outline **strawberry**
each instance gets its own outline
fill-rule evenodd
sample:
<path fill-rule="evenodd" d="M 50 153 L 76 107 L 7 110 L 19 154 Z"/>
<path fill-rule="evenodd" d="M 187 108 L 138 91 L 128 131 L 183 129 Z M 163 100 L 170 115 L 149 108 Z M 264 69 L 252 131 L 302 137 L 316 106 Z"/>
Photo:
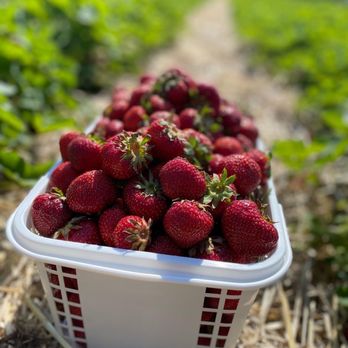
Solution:
<path fill-rule="evenodd" d="M 137 250 L 146 250 L 147 245 L 150 241 L 151 233 L 150 227 L 151 225 L 151 221 L 147 222 L 142 218 L 138 216 L 129 215 L 122 218 L 118 223 L 114 231 L 113 246 L 119 248 Z"/>
<path fill-rule="evenodd" d="M 71 131 L 61 135 L 59 142 L 60 151 L 62 158 L 63 161 L 67 161 L 69 160 L 68 149 L 69 144 L 70 146 L 71 141 L 80 136 L 82 134 L 81 133 L 73 131 Z"/>
<path fill-rule="evenodd" d="M 242 195 L 247 195 L 254 191 L 261 182 L 261 171 L 259 165 L 251 158 L 244 154 L 236 154 L 225 157 L 224 161 L 225 167 L 229 176 L 233 175 L 237 176 L 234 183 L 238 193 Z"/>
<path fill-rule="evenodd" d="M 69 207 L 72 211 L 83 214 L 93 214 L 98 213 L 105 209 L 107 206 L 112 204 L 116 199 L 116 188 L 112 179 L 101 170 L 93 170 L 84 173 L 75 179 L 69 186 L 66 193 L 67 201 Z"/>
<path fill-rule="evenodd" d="M 81 174 L 75 170 L 72 166 L 70 162 L 62 162 L 55 168 L 50 177 L 48 188 L 49 190 L 54 187 L 58 188 L 59 189 L 65 194 L 68 187 L 73 180 Z"/>
<path fill-rule="evenodd" d="M 198 110 L 197 110 L 193 108 L 186 108 L 182 110 L 179 115 L 181 127 L 182 129 L 189 128 L 195 128 L 196 123 L 197 124 L 199 117 L 199 115 Z"/>
<path fill-rule="evenodd" d="M 116 227 L 118 223 L 126 214 L 123 209 L 116 205 L 104 211 L 99 218 L 98 224 L 100 232 L 101 237 L 104 243 L 109 246 L 113 246 L 113 232 Z"/>
<path fill-rule="evenodd" d="M 226 208 L 230 205 L 232 201 L 236 199 L 236 193 L 235 186 L 232 184 L 236 177 L 227 175 L 227 170 L 224 168 L 221 175 L 215 174 L 211 177 L 207 176 L 207 190 L 205 194 L 203 199 L 203 203 L 207 205 L 211 208 L 211 212 L 214 218 L 219 218 L 223 213 Z"/>
<path fill-rule="evenodd" d="M 271 171 L 270 162 L 270 157 L 266 155 L 267 154 L 257 149 L 253 149 L 245 154 L 251 158 L 259 165 L 262 175 L 261 183 L 264 184 L 268 181 L 267 180 L 270 176 Z"/>
<path fill-rule="evenodd" d="M 210 213 L 204 210 L 198 202 L 185 200 L 184 201 L 174 202 L 165 215 L 163 221 L 164 228 L 167 234 L 175 241 L 177 245 L 183 248 L 189 248 L 206 238 L 214 227 L 214 220 Z"/>
<path fill-rule="evenodd" d="M 200 82 L 197 86 L 198 93 L 197 102 L 199 106 L 204 107 L 202 106 L 207 106 L 211 108 L 217 116 L 219 112 L 220 102 L 220 98 L 218 93 L 216 89 L 212 86 L 207 84 L 201 83 Z"/>
<path fill-rule="evenodd" d="M 195 84 L 191 78 L 178 69 L 170 69 L 161 75 L 156 81 L 154 88 L 155 92 L 161 95 L 174 105 L 177 110 L 181 109 L 190 99 L 190 94 L 191 90 L 195 88 Z"/>
<path fill-rule="evenodd" d="M 210 139 L 204 134 L 194 129 L 189 128 L 187 129 L 183 129 L 182 132 L 183 136 L 189 141 L 190 138 L 192 138 L 196 139 L 196 141 L 206 148 L 209 153 L 212 151 L 213 147 L 213 145 Z"/>
<path fill-rule="evenodd" d="M 135 88 L 132 93 L 130 99 L 130 103 L 129 101 L 130 106 L 139 105 L 141 105 L 142 99 L 144 98 L 152 92 L 152 86 L 148 84 L 141 84 L 141 85 Z"/>
<path fill-rule="evenodd" d="M 161 111 L 169 111 L 173 109 L 173 106 L 168 102 L 160 96 L 155 94 L 156 95 L 151 95 L 148 100 L 147 102 L 146 100 L 142 103 L 145 105 L 147 105 L 146 109 L 152 112 Z"/>
<path fill-rule="evenodd" d="M 148 130 L 148 134 L 151 136 L 150 143 L 153 147 L 152 151 L 153 157 L 163 161 L 167 161 L 178 156 L 183 156 L 184 154 L 185 140 L 182 136 L 180 131 L 175 125 L 164 120 L 161 119 L 156 121 L 151 124 Z"/>
<path fill-rule="evenodd" d="M 129 108 L 129 102 L 126 100 L 122 99 L 118 99 L 114 101 L 103 111 L 103 116 L 110 119 L 117 119 L 122 120 L 125 114 Z"/>
<path fill-rule="evenodd" d="M 249 151 L 254 148 L 254 144 L 253 143 L 249 138 L 242 134 L 237 134 L 236 137 L 237 139 L 240 143 L 244 151 L 245 152 Z"/>
<path fill-rule="evenodd" d="M 68 221 L 72 218 L 73 214 L 68 207 L 66 203 L 65 198 L 62 193 L 57 190 L 50 193 L 45 193 L 37 196 L 34 200 L 31 208 L 31 212 L 33 224 L 36 230 L 42 235 L 46 237 L 50 237 L 60 228 L 66 225 Z"/>
<path fill-rule="evenodd" d="M 130 131 L 135 131 L 139 128 L 143 126 L 144 126 L 147 121 L 148 117 L 145 110 L 142 106 L 132 106 L 126 113 L 123 120 L 124 122 L 124 126 L 125 130 Z"/>
<path fill-rule="evenodd" d="M 209 172 L 212 173 L 220 173 L 222 172 L 224 167 L 225 167 L 224 160 L 224 156 L 223 156 L 219 154 L 212 154 L 212 155 L 209 162 Z"/>
<path fill-rule="evenodd" d="M 252 118 L 250 117 L 243 117 L 241 121 L 240 131 L 239 132 L 244 135 L 248 138 L 255 144 L 259 134 L 258 130 Z"/>
<path fill-rule="evenodd" d="M 206 184 L 204 174 L 185 159 L 180 157 L 178 157 L 166 163 L 160 171 L 160 174 L 159 178 L 163 192 L 168 198 L 175 199 L 186 199 L 199 200 L 203 196 L 206 189 Z"/>
<path fill-rule="evenodd" d="M 208 239 L 204 240 L 194 247 L 189 251 L 189 255 L 197 258 L 215 261 L 232 262 L 233 256 L 232 252 L 226 241 L 219 238 L 214 239 L 210 237 Z"/>
<path fill-rule="evenodd" d="M 235 105 L 224 102 L 220 107 L 219 114 L 222 120 L 222 122 L 224 129 L 225 134 L 230 135 L 236 135 L 240 130 L 240 126 L 242 117 L 242 113 L 240 111 Z"/>
<path fill-rule="evenodd" d="M 161 195 L 160 188 L 158 182 L 153 179 L 152 175 L 150 175 L 148 180 L 143 177 L 138 179 L 130 180 L 124 188 L 123 195 L 124 201 L 127 206 L 130 213 L 144 218 L 147 220 L 151 219 L 153 221 L 159 220 L 163 216 L 167 209 L 167 203 L 165 198 Z"/>
<path fill-rule="evenodd" d="M 220 154 L 224 156 L 227 156 L 233 154 L 238 154 L 243 152 L 243 150 L 242 146 L 238 140 L 236 138 L 228 136 L 224 136 L 217 139 L 214 144 L 214 152 Z"/>
<path fill-rule="evenodd" d="M 117 101 L 123 100 L 125 101 L 129 101 L 130 97 L 129 93 L 126 88 L 121 87 L 117 87 L 113 89 L 112 94 L 112 102 Z"/>
<path fill-rule="evenodd" d="M 168 122 L 174 123 L 177 128 L 180 128 L 180 121 L 179 117 L 175 113 L 167 111 L 156 111 L 150 115 L 150 124 L 158 120 L 162 119 Z"/>
<path fill-rule="evenodd" d="M 80 172 L 84 172 L 92 170 L 101 168 L 101 148 L 100 143 L 96 140 L 88 136 L 82 135 L 72 140 L 68 148 L 68 157 L 74 169 Z"/>
<path fill-rule="evenodd" d="M 264 256 L 274 250 L 277 244 L 278 238 L 278 234 L 276 229 L 273 224 L 264 217 L 261 214 L 255 203 L 249 200 L 238 200 L 233 202 L 224 212 L 222 220 L 222 231 L 232 251 L 236 255 L 246 255 L 252 257 L 259 257 Z"/>
<path fill-rule="evenodd" d="M 73 242 L 101 245 L 101 241 L 100 237 L 97 223 L 93 220 L 89 218 L 84 217 L 82 218 L 76 218 L 70 221 L 71 222 L 62 229 L 58 231 L 57 235 L 57 239 L 61 240 L 65 240 Z"/>
<path fill-rule="evenodd" d="M 151 242 L 151 244 L 147 247 L 146 251 L 162 254 L 165 254 L 177 256 L 182 256 L 183 254 L 183 250 L 167 235 L 159 235 L 155 240 Z"/>
<path fill-rule="evenodd" d="M 145 166 L 152 160 L 150 153 L 149 136 L 141 136 L 140 134 L 127 132 L 123 132 L 109 139 L 104 145 L 101 152 L 102 162 L 102 168 L 106 173 L 114 178 L 121 180 L 128 179 L 136 175 L 136 173 L 140 173 Z"/>
<path fill-rule="evenodd" d="M 94 135 L 92 136 L 97 136 L 98 138 L 106 140 L 107 139 L 113 136 L 122 132 L 124 128 L 124 126 L 123 122 L 117 119 L 115 119 L 101 118 L 97 123 L 92 133 Z"/>
<path fill-rule="evenodd" d="M 139 80 L 140 84 L 149 84 L 151 85 L 155 83 L 156 79 L 157 78 L 153 75 L 149 74 L 142 74 L 144 75 L 140 76 Z"/>

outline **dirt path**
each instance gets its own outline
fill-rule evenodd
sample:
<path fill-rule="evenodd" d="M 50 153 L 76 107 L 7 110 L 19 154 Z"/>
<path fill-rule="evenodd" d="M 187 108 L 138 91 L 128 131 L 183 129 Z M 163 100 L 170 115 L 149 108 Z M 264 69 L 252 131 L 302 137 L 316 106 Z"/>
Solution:
<path fill-rule="evenodd" d="M 212 83 L 218 87 L 223 96 L 246 108 L 254 116 L 261 131 L 261 135 L 267 145 L 271 144 L 274 140 L 286 138 L 291 134 L 293 106 L 296 101 L 296 92 L 285 88 L 278 82 L 260 71 L 251 73 L 248 69 L 246 58 L 241 49 L 240 43 L 232 23 L 232 14 L 227 0 L 208 0 L 189 16 L 186 27 L 178 37 L 175 43 L 169 48 L 156 52 L 145 65 L 143 70 L 152 73 L 158 74 L 171 67 L 176 66 L 182 68 L 199 80 Z M 253 307 L 242 337 L 239 347 L 286 347 L 284 323 L 281 316 L 279 301 L 273 287 L 266 295 L 261 296 Z M 11 200 L 7 201 L 6 197 L 1 197 L 0 206 L 6 202 L 6 211 L 0 212 L 0 228 L 3 229 L 6 218 L 22 196 L 24 192 L 19 192 L 15 197 L 11 195 Z M 271 312 L 271 319 L 277 329 L 269 332 L 278 332 L 273 338 L 262 336 L 259 329 L 262 324 L 263 330 L 268 320 Z M 8 243 L 4 241 L 0 248 L 0 273 L 5 264 L 1 259 L 8 256 Z M 38 332 L 39 341 L 34 341 L 34 345 L 39 346 L 40 339 L 49 347 L 53 346 L 53 341 L 47 340 L 47 335 L 42 332 Z M 120 85 L 132 86 L 136 83 L 133 77 L 126 76 L 119 80 Z M 105 106 L 107 101 L 104 97 L 97 97 L 94 104 L 101 109 Z M 42 298 L 37 279 L 34 279 L 36 295 Z M 283 169 L 279 166 L 275 166 L 274 171 L 276 178 L 280 175 Z M 33 326 L 28 329 L 29 338 L 33 336 L 31 330 L 38 330 Z M 20 306 L 19 298 L 14 298 L 14 306 Z M 23 314 L 29 313 L 22 310 L 19 322 L 24 319 Z M 259 318 L 261 307 L 263 308 L 263 317 Z M 0 293 L 0 298 L 9 296 Z M 0 339 L 1 337 L 1 316 L 0 318 Z M 276 299 L 272 304 L 272 297 Z"/>

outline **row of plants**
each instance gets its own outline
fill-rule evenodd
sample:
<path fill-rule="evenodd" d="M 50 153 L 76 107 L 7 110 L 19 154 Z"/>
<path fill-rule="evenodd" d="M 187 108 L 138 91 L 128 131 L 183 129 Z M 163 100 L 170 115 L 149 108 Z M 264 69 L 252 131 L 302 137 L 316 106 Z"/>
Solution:
<path fill-rule="evenodd" d="M 0 4 L 1 19 L 0 24 L 0 181 L 3 187 L 9 179 L 23 185 L 31 185 L 33 179 L 47 170 L 51 163 L 31 163 L 30 150 L 33 135 L 76 125 L 71 115 L 78 104 L 73 92 L 78 88 L 93 93 L 112 84 L 111 75 L 114 79 L 118 73 L 135 70 L 139 61 L 152 50 L 168 43 L 179 28 L 185 15 L 199 0 L 187 2 L 183 0 L 107 0 L 103 1 L 93 0 L 26 0 L 3 0 Z"/>
<path fill-rule="evenodd" d="M 318 252 L 322 264 L 329 272 L 320 272 L 320 276 L 327 275 L 326 281 L 334 282 L 342 304 L 348 305 L 348 202 L 347 198 L 348 186 L 344 180 L 331 178 L 330 188 L 325 188 L 321 173 L 328 173 L 328 168 L 337 167 L 340 162 L 342 168 L 331 171 L 329 175 L 339 175 L 341 170 L 347 170 L 348 138 L 348 43 L 344 34 L 348 29 L 348 9 L 347 2 L 322 0 L 265 0 L 261 1 L 245 0 L 233 0 L 234 16 L 240 34 L 250 51 L 251 65 L 266 67 L 269 72 L 282 76 L 301 92 L 296 112 L 299 123 L 308 131 L 309 139 L 297 139 L 295 131 L 293 139 L 284 140 L 275 143 L 273 149 L 274 156 L 282 160 L 296 174 L 308 179 L 305 185 L 311 204 L 311 216 L 309 216 L 309 230 L 311 238 L 311 244 Z M 318 192 L 325 192 L 324 202 L 328 206 L 325 210 Z"/>

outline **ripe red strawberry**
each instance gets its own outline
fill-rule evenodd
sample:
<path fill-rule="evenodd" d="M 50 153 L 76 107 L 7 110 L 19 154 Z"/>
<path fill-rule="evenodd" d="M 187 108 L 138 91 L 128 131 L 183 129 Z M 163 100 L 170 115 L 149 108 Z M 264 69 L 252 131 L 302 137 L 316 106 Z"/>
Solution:
<path fill-rule="evenodd" d="M 222 172 L 224 167 L 225 167 L 224 160 L 225 157 L 219 154 L 213 154 L 209 162 L 209 172 L 212 173 L 220 173 Z"/>
<path fill-rule="evenodd" d="M 232 251 L 225 240 L 221 239 L 222 238 L 216 239 L 212 239 L 210 236 L 208 239 L 204 240 L 194 247 L 189 251 L 189 255 L 197 258 L 215 261 L 232 262 L 233 255 Z"/>
<path fill-rule="evenodd" d="M 213 147 L 213 145 L 210 139 L 204 134 L 194 129 L 188 128 L 189 129 L 184 129 L 183 128 L 182 133 L 187 140 L 190 140 L 190 138 L 195 138 L 201 145 L 205 146 L 209 153 L 212 151 Z"/>
<path fill-rule="evenodd" d="M 67 161 L 69 160 L 68 151 L 68 146 L 70 145 L 71 141 L 80 136 L 82 134 L 80 133 L 75 131 L 71 131 L 61 135 L 59 142 L 60 151 L 62 158 L 63 161 Z"/>
<path fill-rule="evenodd" d="M 55 168 L 50 177 L 50 182 L 49 180 L 48 188 L 49 190 L 54 187 L 58 188 L 59 189 L 65 194 L 68 187 L 73 180 L 81 174 L 75 170 L 72 166 L 70 162 L 62 162 Z"/>
<path fill-rule="evenodd" d="M 86 172 L 75 179 L 69 186 L 66 193 L 67 201 L 69 207 L 72 211 L 83 214 L 92 214 L 99 213 L 116 200 L 116 188 L 112 179 L 101 170 L 91 170 L 93 171 Z"/>
<path fill-rule="evenodd" d="M 266 155 L 267 154 L 257 149 L 253 149 L 247 153 L 246 154 L 247 156 L 251 158 L 259 165 L 262 175 L 261 183 L 264 184 L 268 181 L 267 180 L 270 176 L 271 171 L 270 162 L 270 157 Z"/>
<path fill-rule="evenodd" d="M 259 134 L 258 130 L 252 118 L 248 117 L 243 117 L 241 121 L 240 133 L 244 135 L 248 138 L 255 144 Z"/>
<path fill-rule="evenodd" d="M 150 124 L 158 120 L 160 120 L 162 119 L 168 122 L 174 123 L 177 128 L 180 128 L 180 121 L 179 117 L 175 113 L 167 111 L 157 111 L 153 113 L 152 113 L 150 117 Z"/>
<path fill-rule="evenodd" d="M 109 139 L 104 145 L 101 152 L 103 170 L 108 174 L 113 177 L 120 180 L 128 179 L 141 172 L 144 167 L 152 160 L 150 153 L 149 137 L 140 135 L 136 133 L 123 132 Z"/>
<path fill-rule="evenodd" d="M 100 232 L 100 235 L 104 243 L 109 246 L 113 246 L 113 233 L 118 223 L 126 214 L 123 209 L 116 205 L 104 211 L 101 215 L 99 219 L 98 224 Z"/>
<path fill-rule="evenodd" d="M 130 131 L 135 131 L 143 126 L 144 126 L 147 121 L 148 117 L 145 110 L 142 106 L 132 106 L 126 113 L 123 120 L 124 122 L 124 126 L 125 130 Z"/>
<path fill-rule="evenodd" d="M 124 126 L 123 122 L 117 119 L 115 119 L 101 118 L 97 123 L 92 133 L 93 135 L 98 137 L 101 139 L 105 140 L 115 135 L 120 133 L 124 130 Z"/>
<path fill-rule="evenodd" d="M 92 170 L 101 168 L 101 146 L 97 141 L 90 137 L 82 135 L 72 140 L 68 148 L 68 157 L 74 169 L 80 172 L 84 172 Z"/>
<path fill-rule="evenodd" d="M 236 137 L 242 146 L 244 151 L 246 152 L 249 151 L 254 148 L 254 144 L 253 143 L 249 138 L 242 134 L 237 134 Z"/>
<path fill-rule="evenodd" d="M 224 212 L 222 220 L 222 230 L 225 237 L 234 254 L 237 255 L 246 255 L 252 257 L 259 257 L 264 256 L 272 251 L 276 247 L 278 239 L 278 234 L 276 229 L 273 224 L 263 217 L 254 202 L 247 200 L 236 200 Z"/>
<path fill-rule="evenodd" d="M 151 124 L 148 130 L 148 134 L 151 136 L 150 143 L 153 147 L 152 151 L 153 157 L 163 161 L 167 161 L 178 156 L 184 156 L 184 149 L 186 141 L 182 136 L 180 131 L 175 125 L 164 120 L 157 120 Z"/>
<path fill-rule="evenodd" d="M 181 127 L 182 129 L 189 128 L 195 128 L 199 118 L 199 115 L 198 110 L 197 110 L 193 108 L 184 108 L 179 115 Z"/>
<path fill-rule="evenodd" d="M 97 223 L 93 220 L 89 218 L 84 217 L 82 218 L 78 218 L 74 219 L 67 225 L 62 229 L 58 231 L 58 235 L 57 239 L 70 241 L 75 242 L 101 245 L 101 239 L 100 237 Z"/>
<path fill-rule="evenodd" d="M 122 99 L 118 99 L 114 101 L 103 111 L 103 116 L 110 119 L 117 119 L 122 120 L 125 114 L 129 108 L 129 102 L 126 100 Z"/>
<path fill-rule="evenodd" d="M 147 105 L 147 107 L 146 109 L 152 112 L 161 111 L 169 111 L 173 109 L 173 106 L 167 101 L 160 96 L 155 94 L 156 95 L 151 95 L 148 100 L 147 102 L 146 99 L 143 103 L 143 105 Z"/>
<path fill-rule="evenodd" d="M 56 231 L 66 225 L 68 221 L 72 218 L 73 214 L 68 207 L 62 193 L 57 192 L 45 193 L 38 196 L 34 199 L 31 209 L 32 220 L 35 228 L 40 234 L 46 237 L 52 236 Z"/>
<path fill-rule="evenodd" d="M 151 244 L 147 247 L 147 251 L 156 253 L 172 255 L 177 256 L 182 256 L 183 254 L 183 250 L 167 235 L 159 235 L 155 240 L 151 242 Z"/>
<path fill-rule="evenodd" d="M 225 134 L 230 135 L 236 135 L 240 130 L 240 126 L 242 117 L 242 113 L 240 111 L 235 105 L 225 102 L 220 107 L 219 114 L 222 119 L 222 122 L 224 129 Z"/>
<path fill-rule="evenodd" d="M 130 97 L 130 95 L 127 89 L 122 87 L 117 87 L 113 89 L 112 94 L 112 102 L 121 100 L 128 101 L 129 101 Z"/>
<path fill-rule="evenodd" d="M 233 154 L 238 154 L 243 152 L 243 149 L 240 143 L 236 138 L 228 136 L 224 136 L 217 139 L 214 144 L 214 152 L 220 154 L 224 156 L 227 156 Z"/>
<path fill-rule="evenodd" d="M 217 116 L 219 112 L 220 102 L 220 97 L 217 91 L 213 86 L 207 84 L 201 83 L 197 85 L 198 93 L 198 101 L 199 105 L 203 106 L 207 106 L 211 108 L 214 112 Z"/>
<path fill-rule="evenodd" d="M 130 106 L 139 105 L 141 105 L 142 99 L 144 98 L 152 92 L 152 86 L 149 84 L 141 84 L 140 86 L 136 87 L 133 91 L 131 95 L 130 102 Z"/>
<path fill-rule="evenodd" d="M 146 222 L 142 217 L 129 215 L 122 218 L 117 225 L 114 231 L 113 246 L 119 248 L 137 250 L 145 250 L 149 241 L 150 243 L 151 233 L 150 226 L 152 221 Z"/>
<path fill-rule="evenodd" d="M 163 221 L 164 228 L 166 232 L 176 243 L 178 245 L 183 248 L 189 248 L 206 238 L 214 227 L 214 220 L 210 213 L 204 210 L 197 202 L 191 201 L 181 201 L 173 203 L 165 215 Z"/>
<path fill-rule="evenodd" d="M 147 220 L 151 219 L 153 221 L 159 220 L 165 213 L 167 209 L 167 204 L 166 200 L 162 195 L 160 191 L 159 183 L 150 175 L 149 179 L 142 178 L 131 180 L 124 188 L 123 195 L 124 201 L 127 206 L 130 213 L 144 218 Z"/>
<path fill-rule="evenodd" d="M 237 154 L 225 157 L 224 161 L 225 167 L 229 176 L 235 175 L 236 177 L 234 184 L 236 188 L 238 193 L 242 195 L 247 195 L 254 191 L 261 182 L 261 171 L 259 165 L 251 158 L 244 154 Z"/>
<path fill-rule="evenodd" d="M 206 184 L 204 174 L 193 165 L 183 158 L 177 157 L 164 165 L 160 172 L 160 181 L 163 192 L 166 196 L 172 199 L 186 199 L 199 200 L 204 195 L 206 188 Z"/>
<path fill-rule="evenodd" d="M 230 205 L 232 201 L 236 199 L 236 190 L 233 184 L 235 177 L 227 175 L 227 171 L 225 168 L 220 175 L 214 173 L 212 177 L 207 176 L 207 189 L 203 199 L 203 203 L 209 206 L 211 212 L 214 218 L 220 218 L 226 208 Z"/>
<path fill-rule="evenodd" d="M 155 83 L 156 79 L 157 78 L 153 75 L 149 74 L 142 74 L 144 75 L 140 76 L 139 80 L 140 84 L 149 84 L 151 85 Z"/>

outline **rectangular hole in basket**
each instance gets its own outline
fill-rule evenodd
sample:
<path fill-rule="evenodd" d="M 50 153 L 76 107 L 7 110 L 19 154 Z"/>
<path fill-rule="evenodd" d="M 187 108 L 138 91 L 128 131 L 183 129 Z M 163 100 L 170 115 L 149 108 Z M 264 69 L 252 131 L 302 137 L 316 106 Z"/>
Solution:
<path fill-rule="evenodd" d="M 74 303 L 79 304 L 80 302 L 80 298 L 78 293 L 74 293 L 70 292 L 67 291 L 67 295 L 68 301 Z"/>
<path fill-rule="evenodd" d="M 54 270 L 56 271 L 57 269 L 56 265 L 52 264 L 49 264 L 45 263 L 45 266 L 47 269 Z"/>
<path fill-rule="evenodd" d="M 63 312 L 64 314 L 64 307 L 63 303 L 62 303 L 55 301 L 55 305 L 57 309 L 57 311 Z"/>
<path fill-rule="evenodd" d="M 78 290 L 78 288 L 77 279 L 75 278 L 69 278 L 64 276 L 64 284 L 67 289 L 71 289 Z"/>
<path fill-rule="evenodd" d="M 226 299 L 224 304 L 224 308 L 222 309 L 227 310 L 236 310 L 237 306 L 238 308 L 239 299 Z"/>
<path fill-rule="evenodd" d="M 52 294 L 54 298 L 58 299 L 62 299 L 62 293 L 60 289 L 55 288 L 51 287 Z"/>
<path fill-rule="evenodd" d="M 76 274 L 76 269 L 68 267 L 63 266 L 62 268 L 62 272 L 64 273 L 77 275 Z"/>
<path fill-rule="evenodd" d="M 65 315 L 59 315 L 59 319 L 60 323 L 66 325 L 67 324 L 67 320 Z"/>
<path fill-rule="evenodd" d="M 76 316 L 80 316 L 80 317 L 82 316 L 81 309 L 82 308 L 75 306 L 71 306 L 70 304 L 69 309 L 71 314 Z"/>
<path fill-rule="evenodd" d="M 217 309 L 219 304 L 219 298 L 215 298 L 205 297 L 203 306 L 204 308 Z"/>
<path fill-rule="evenodd" d="M 226 340 L 224 339 L 217 339 L 216 342 L 216 346 L 217 348 L 221 348 L 225 347 Z"/>
<path fill-rule="evenodd" d="M 74 330 L 74 334 L 75 338 L 86 338 L 85 333 L 82 331 L 80 331 Z"/>
<path fill-rule="evenodd" d="M 217 288 L 206 288 L 206 293 L 219 294 L 221 294 L 221 289 Z"/>
<path fill-rule="evenodd" d="M 76 319 L 72 318 L 72 322 L 73 326 L 81 328 L 85 327 L 84 326 L 83 321 L 79 319 Z"/>
<path fill-rule="evenodd" d="M 54 274 L 47 272 L 48 279 L 51 284 L 58 286 L 60 285 L 59 282 L 59 278 L 57 274 Z"/>
<path fill-rule="evenodd" d="M 199 333 L 202 334 L 212 334 L 213 332 L 214 326 L 210 325 L 201 324 L 200 326 Z"/>
<path fill-rule="evenodd" d="M 236 295 L 234 296 L 238 295 L 241 295 L 242 291 L 238 290 L 234 290 L 230 289 L 232 290 L 227 290 L 227 295 Z"/>
<path fill-rule="evenodd" d="M 221 323 L 228 324 L 232 323 L 234 316 L 234 314 L 230 313 L 231 314 L 224 313 L 223 315 L 222 313 L 221 319 Z"/>
<path fill-rule="evenodd" d="M 211 312 L 203 311 L 201 317 L 201 321 L 210 322 L 215 322 L 216 317 L 216 313 L 215 312 Z"/>
<path fill-rule="evenodd" d="M 197 344 L 200 346 L 210 346 L 211 342 L 211 338 L 207 337 L 198 337 Z"/>
<path fill-rule="evenodd" d="M 221 336 L 228 336 L 228 335 L 230 328 L 229 326 L 225 327 L 226 326 L 220 326 L 219 328 L 218 335 Z"/>
<path fill-rule="evenodd" d="M 61 326 L 61 328 L 63 335 L 69 337 L 70 335 L 69 336 L 69 332 L 68 328 Z"/>

